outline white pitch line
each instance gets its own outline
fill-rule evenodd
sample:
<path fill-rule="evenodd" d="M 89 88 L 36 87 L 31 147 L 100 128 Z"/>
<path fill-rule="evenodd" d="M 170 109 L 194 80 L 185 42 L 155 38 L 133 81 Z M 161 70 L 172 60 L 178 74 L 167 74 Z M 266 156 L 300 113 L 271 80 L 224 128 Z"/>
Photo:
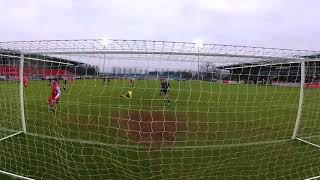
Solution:
<path fill-rule="evenodd" d="M 295 138 L 298 140 L 308 144 L 314 146 L 318 148 L 320 148 L 320 145 L 315 144 L 299 138 Z"/>
<path fill-rule="evenodd" d="M 0 141 L 2 141 L 6 139 L 10 138 L 16 135 L 23 133 L 23 131 L 20 131 L 15 133 L 0 139 Z"/>
<path fill-rule="evenodd" d="M 0 173 L 8 175 L 12 177 L 26 180 L 34 180 L 34 179 L 26 177 L 19 175 L 4 171 L 0 170 Z"/>
<path fill-rule="evenodd" d="M 273 140 L 269 141 L 251 142 L 248 143 L 230 144 L 206 145 L 198 146 L 163 146 L 159 148 L 162 149 L 168 149 L 166 150 L 173 149 L 198 149 L 219 148 L 236 147 L 251 146 L 256 145 L 271 144 L 289 142 L 293 140 L 288 138 L 289 139 Z M 66 141 L 71 142 L 88 144 L 106 146 L 110 147 L 127 148 L 135 149 L 140 148 L 148 148 L 149 146 L 138 145 L 118 144 L 103 143 L 103 142 L 85 140 L 81 139 L 71 139 L 56 137 L 44 135 L 33 133 L 25 133 L 28 135 L 44 138 L 62 141 Z M 22 133 L 22 131 L 17 132 L 13 130 L 4 128 L 0 128 L 0 130 L 3 130 L 11 132 L 16 132 L 16 133 L 1 139 L 0 140 L 0 141 L 16 135 Z M 299 138 L 295 138 L 297 139 L 308 144 L 315 146 L 320 148 L 320 146 L 309 142 Z M 304 139 L 308 139 L 320 137 L 320 135 L 316 135 L 318 136 L 314 136 L 304 137 Z"/>
<path fill-rule="evenodd" d="M 173 149 L 199 149 L 218 148 L 237 147 L 250 146 L 254 145 L 271 144 L 287 142 L 292 141 L 292 140 L 288 138 L 289 139 L 275 140 L 269 141 L 253 142 L 249 143 L 233 144 L 227 144 L 213 145 L 193 146 L 162 146 L 158 149 L 168 150 Z M 61 141 L 65 141 L 79 143 L 90 144 L 95 145 L 99 145 L 111 147 L 126 148 L 135 149 L 144 148 L 148 148 L 149 146 L 138 145 L 118 144 L 112 144 L 99 142 L 95 141 L 91 141 L 79 139 L 69 139 L 56 137 L 44 135 L 41 135 L 33 133 L 27 133 L 25 134 L 29 135 L 42 138 L 51 139 Z"/>
<path fill-rule="evenodd" d="M 305 179 L 303 180 L 311 180 L 320 179 L 320 176 L 316 176 L 314 177 L 313 177 Z"/>

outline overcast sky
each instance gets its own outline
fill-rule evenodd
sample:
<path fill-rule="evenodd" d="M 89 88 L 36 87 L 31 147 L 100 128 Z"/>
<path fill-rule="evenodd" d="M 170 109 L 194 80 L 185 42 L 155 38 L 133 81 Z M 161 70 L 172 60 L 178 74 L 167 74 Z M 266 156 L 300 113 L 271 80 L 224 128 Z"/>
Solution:
<path fill-rule="evenodd" d="M 227 44 L 258 46 L 301 49 L 320 50 L 320 36 L 320 0 L 314 0 L 0 0 L 0 41 L 24 40 L 59 39 L 69 39 L 98 38 L 105 37 L 115 39 L 137 39 L 162 40 L 187 41 L 191 42 L 195 39 L 201 39 L 205 42 Z"/>

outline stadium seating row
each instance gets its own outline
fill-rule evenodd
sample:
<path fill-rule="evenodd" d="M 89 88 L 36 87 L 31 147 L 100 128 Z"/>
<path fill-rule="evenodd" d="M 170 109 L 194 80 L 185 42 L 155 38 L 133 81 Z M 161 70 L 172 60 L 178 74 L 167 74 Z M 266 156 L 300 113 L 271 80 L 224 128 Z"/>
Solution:
<path fill-rule="evenodd" d="M 28 67 L 24 68 L 24 75 L 27 76 L 33 75 L 42 76 L 60 76 L 69 75 L 73 75 L 73 73 L 67 70 L 56 69 L 44 68 L 33 68 Z M 0 65 L 0 75 L 5 76 L 18 76 L 19 74 L 19 67 L 15 66 L 4 65 Z"/>

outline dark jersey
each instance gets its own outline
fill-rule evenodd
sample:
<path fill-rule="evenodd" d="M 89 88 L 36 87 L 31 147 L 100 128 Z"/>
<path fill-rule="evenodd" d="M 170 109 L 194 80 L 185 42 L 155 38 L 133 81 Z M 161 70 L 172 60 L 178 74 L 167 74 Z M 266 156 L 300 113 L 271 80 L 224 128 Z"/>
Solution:
<path fill-rule="evenodd" d="M 169 82 L 162 82 L 161 85 L 161 90 L 164 91 L 169 91 L 167 90 L 171 87 L 170 86 Z"/>

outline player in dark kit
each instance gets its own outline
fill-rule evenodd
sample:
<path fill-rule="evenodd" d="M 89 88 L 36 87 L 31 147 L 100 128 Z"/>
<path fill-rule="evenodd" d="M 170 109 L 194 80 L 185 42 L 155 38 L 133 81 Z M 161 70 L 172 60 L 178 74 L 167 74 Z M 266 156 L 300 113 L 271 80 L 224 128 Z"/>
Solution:
<path fill-rule="evenodd" d="M 67 79 L 64 79 L 63 82 L 63 89 L 66 90 L 67 83 Z"/>
<path fill-rule="evenodd" d="M 107 77 L 103 76 L 103 83 L 105 86 L 106 82 L 106 78 Z"/>
<path fill-rule="evenodd" d="M 103 76 L 103 84 L 105 85 L 109 85 L 110 83 L 110 78 L 105 76 Z"/>
<path fill-rule="evenodd" d="M 164 102 L 165 103 L 167 102 L 168 105 L 170 105 L 169 92 L 170 88 L 170 84 L 167 80 L 163 80 L 162 78 L 161 83 L 161 93 L 163 94 Z"/>

